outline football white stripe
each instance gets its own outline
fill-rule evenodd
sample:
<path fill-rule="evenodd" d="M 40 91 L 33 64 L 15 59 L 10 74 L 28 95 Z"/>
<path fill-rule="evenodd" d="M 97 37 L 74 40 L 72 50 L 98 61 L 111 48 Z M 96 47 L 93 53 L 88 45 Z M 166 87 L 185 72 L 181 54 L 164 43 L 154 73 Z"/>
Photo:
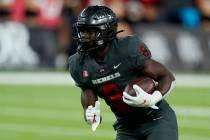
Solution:
<path fill-rule="evenodd" d="M 48 109 L 32 108 L 28 107 L 28 108 L 19 107 L 7 106 L 3 106 L 5 107 L 0 107 L 0 115 L 1 115 L 22 116 L 36 118 L 36 117 L 38 118 L 57 119 L 69 120 L 70 119 L 81 120 L 83 119 L 82 116 L 83 115 L 82 110 L 78 110 L 70 109 L 72 110 L 66 109 Z M 209 118 L 210 116 L 210 111 L 209 113 L 210 108 L 206 107 L 200 108 L 202 107 L 192 107 L 186 106 L 188 107 L 182 106 L 175 106 L 174 109 L 177 115 L 180 116 L 193 116 L 201 118 Z M 113 122 L 114 118 L 113 114 L 105 112 L 102 112 L 102 114 L 106 119 L 102 120 L 104 121 L 111 122 L 109 121 Z M 73 116 L 81 116 L 81 118 L 75 117 Z"/>
<path fill-rule="evenodd" d="M 4 84 L 27 85 L 74 85 L 74 82 L 72 78 L 68 72 L 0 72 L 0 84 Z M 175 74 L 176 80 L 176 85 L 179 87 L 210 87 L 210 75 L 200 74 Z"/>
<path fill-rule="evenodd" d="M 174 109 L 177 114 L 183 116 L 189 116 L 204 117 L 210 117 L 210 107 L 203 107 L 187 106 L 175 106 Z"/>

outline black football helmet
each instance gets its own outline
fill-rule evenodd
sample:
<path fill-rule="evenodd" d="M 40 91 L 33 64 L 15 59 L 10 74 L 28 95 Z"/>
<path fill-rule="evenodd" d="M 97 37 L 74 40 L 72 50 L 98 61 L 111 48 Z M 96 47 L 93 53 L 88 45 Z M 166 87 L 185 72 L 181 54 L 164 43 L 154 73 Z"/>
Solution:
<path fill-rule="evenodd" d="M 89 6 L 82 11 L 78 17 L 77 21 L 74 25 L 73 28 L 74 32 L 73 34 L 73 38 L 78 44 L 77 52 L 81 53 L 88 53 L 94 50 L 107 46 L 108 43 L 115 39 L 116 39 L 117 29 L 117 18 L 115 14 L 112 10 L 107 7 L 103 6 Z M 91 33 L 91 37 L 87 38 L 87 37 L 83 35 L 86 31 L 87 32 Z"/>

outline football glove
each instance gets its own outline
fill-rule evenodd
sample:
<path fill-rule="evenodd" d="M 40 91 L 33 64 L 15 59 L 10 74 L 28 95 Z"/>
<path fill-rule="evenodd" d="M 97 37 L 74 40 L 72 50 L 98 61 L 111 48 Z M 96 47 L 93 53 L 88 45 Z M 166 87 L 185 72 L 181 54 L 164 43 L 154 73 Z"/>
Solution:
<path fill-rule="evenodd" d="M 154 109 L 159 109 L 155 104 L 161 100 L 163 98 L 161 93 L 159 92 L 161 91 L 155 91 L 151 94 L 149 94 L 142 89 L 142 88 L 135 84 L 134 83 L 133 88 L 135 91 L 136 92 L 136 96 L 134 97 L 135 96 L 130 96 L 127 92 L 123 92 L 123 101 L 127 104 L 131 106 L 138 107 L 150 107 Z"/>
<path fill-rule="evenodd" d="M 91 128 L 93 132 L 94 132 L 100 123 L 101 119 L 100 114 L 100 102 L 98 101 L 95 102 L 95 107 L 91 106 L 93 105 L 88 106 L 88 107 L 85 112 L 85 115 L 87 123 L 91 125 Z"/>

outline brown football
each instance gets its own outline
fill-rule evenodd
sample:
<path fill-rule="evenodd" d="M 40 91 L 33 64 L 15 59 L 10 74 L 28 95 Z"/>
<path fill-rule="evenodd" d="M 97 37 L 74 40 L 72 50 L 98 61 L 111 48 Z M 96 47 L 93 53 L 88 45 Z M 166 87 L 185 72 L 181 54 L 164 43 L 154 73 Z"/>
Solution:
<path fill-rule="evenodd" d="M 151 78 L 150 77 L 142 76 L 137 78 L 136 78 L 130 81 L 126 87 L 125 88 L 125 92 L 129 93 L 128 94 L 132 96 L 136 96 L 136 93 L 133 88 L 133 85 L 136 84 L 141 87 L 144 91 L 150 94 L 152 94 L 154 91 L 156 87 L 155 81 Z"/>

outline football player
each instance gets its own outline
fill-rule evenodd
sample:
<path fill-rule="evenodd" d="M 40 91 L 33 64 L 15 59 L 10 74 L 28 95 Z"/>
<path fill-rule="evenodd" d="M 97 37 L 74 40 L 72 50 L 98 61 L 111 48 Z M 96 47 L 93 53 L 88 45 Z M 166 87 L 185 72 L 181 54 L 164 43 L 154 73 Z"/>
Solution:
<path fill-rule="evenodd" d="M 89 6 L 81 12 L 75 25 L 74 26 L 75 34 L 74 38 L 78 44 L 78 52 L 69 58 L 69 68 L 71 75 L 75 81 L 76 85 L 81 88 L 81 102 L 84 109 L 84 117 L 87 123 L 91 125 L 93 132 L 101 122 L 100 102 L 98 101 L 98 97 L 103 98 L 117 118 L 113 128 L 117 131 L 116 140 L 178 140 L 178 132 L 176 116 L 174 112 L 164 99 L 165 96 L 168 95 L 173 88 L 175 83 L 175 77 L 165 67 L 151 58 L 151 53 L 144 43 L 136 35 L 128 36 L 124 38 L 117 38 L 117 33 L 121 32 L 117 30 L 117 19 L 115 13 L 107 7 L 103 6 Z M 137 96 L 131 96 L 127 93 L 124 90 L 129 81 L 143 75 L 150 77 L 159 83 L 156 89 L 152 94 L 149 94 L 144 91 L 137 85 L 133 86 Z"/>

